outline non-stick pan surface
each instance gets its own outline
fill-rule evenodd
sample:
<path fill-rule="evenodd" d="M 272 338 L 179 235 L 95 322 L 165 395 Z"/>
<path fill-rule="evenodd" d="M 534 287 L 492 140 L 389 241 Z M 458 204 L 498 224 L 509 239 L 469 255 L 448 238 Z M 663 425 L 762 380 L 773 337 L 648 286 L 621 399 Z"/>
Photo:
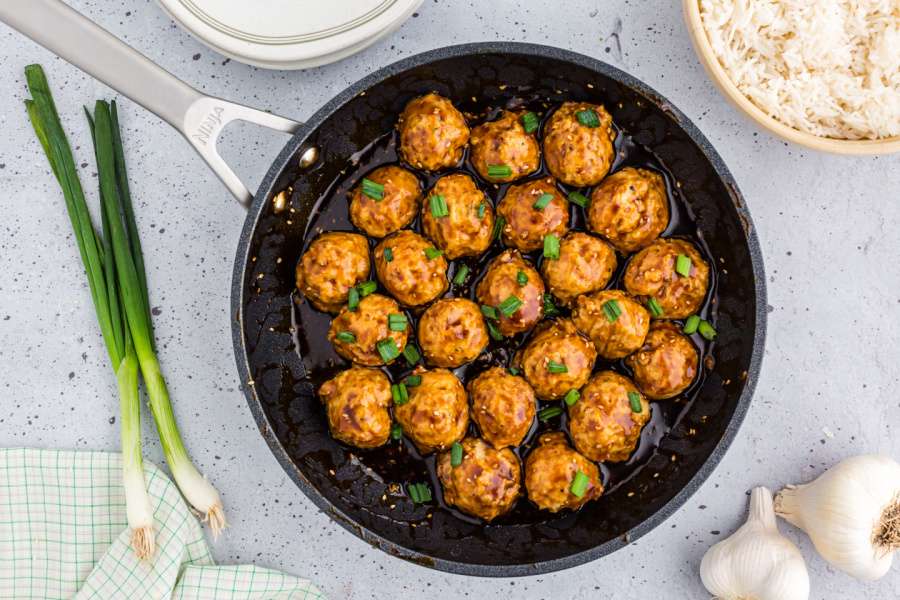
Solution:
<path fill-rule="evenodd" d="M 678 509 L 709 475 L 735 436 L 747 410 L 760 367 L 765 329 L 765 289 L 762 260 L 751 220 L 733 178 L 709 142 L 684 115 L 652 89 L 619 70 L 588 57 L 553 48 L 515 43 L 488 43 L 450 47 L 412 57 L 382 69 L 342 92 L 303 125 L 277 158 L 257 192 L 239 241 L 232 288 L 233 336 L 238 367 L 250 408 L 266 441 L 292 480 L 321 508 L 357 536 L 387 552 L 423 565 L 457 573 L 492 576 L 529 575 L 571 567 L 610 553 L 649 531 Z M 296 328 L 303 328 L 291 309 L 294 272 L 311 212 L 326 189 L 368 144 L 391 129 L 409 98 L 435 90 L 465 108 L 474 101 L 499 101 L 511 89 L 525 89 L 550 101 L 587 100 L 604 104 L 622 130 L 655 155 L 677 181 L 695 219 L 699 234 L 718 264 L 717 339 L 707 366 L 710 370 L 700 390 L 647 461 L 630 480 L 578 512 L 547 516 L 538 522 L 487 526 L 463 520 L 442 507 L 413 507 L 407 502 L 396 502 L 397 490 L 366 466 L 365 455 L 338 444 L 329 434 L 323 410 L 295 349 Z M 296 157 L 313 144 L 320 149 L 320 159 L 310 170 L 299 171 Z M 289 210 L 276 212 L 272 201 L 274 194 L 291 187 Z M 347 202 L 341 195 L 323 201 Z"/>

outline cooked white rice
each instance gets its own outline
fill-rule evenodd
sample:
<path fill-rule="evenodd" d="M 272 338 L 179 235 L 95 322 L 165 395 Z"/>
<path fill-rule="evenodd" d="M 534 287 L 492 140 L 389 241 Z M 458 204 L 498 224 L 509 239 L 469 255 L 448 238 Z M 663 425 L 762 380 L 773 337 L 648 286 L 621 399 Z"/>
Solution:
<path fill-rule="evenodd" d="M 875 139 L 900 135 L 900 0 L 700 0 L 701 15 L 708 38 L 719 61 L 741 92 L 765 112 L 793 128 L 823 137 L 846 139 Z"/>

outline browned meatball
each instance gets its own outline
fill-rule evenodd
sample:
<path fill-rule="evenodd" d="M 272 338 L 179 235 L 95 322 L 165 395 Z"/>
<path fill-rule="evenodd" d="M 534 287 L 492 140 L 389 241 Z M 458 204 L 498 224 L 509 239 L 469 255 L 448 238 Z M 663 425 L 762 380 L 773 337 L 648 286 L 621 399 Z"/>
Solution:
<path fill-rule="evenodd" d="M 625 253 L 635 252 L 659 237 L 669 224 L 669 208 L 663 177 L 657 173 L 645 169 L 626 167 L 604 179 L 593 191 L 587 217 L 590 229 L 606 238 L 619 250 Z"/>
<path fill-rule="evenodd" d="M 463 256 L 479 256 L 491 245 L 494 222 L 494 213 L 492 205 L 483 192 L 475 184 L 471 177 L 461 172 L 441 177 L 427 196 L 422 206 L 423 231 L 450 260 Z"/>
<path fill-rule="evenodd" d="M 403 430 L 422 453 L 448 448 L 454 443 L 462 439 L 465 434 L 469 419 L 467 397 L 463 385 L 452 372 L 444 369 L 427 370 L 420 368 L 413 373 L 422 377 L 418 385 L 408 387 L 408 401 L 401 404 L 395 404 L 394 413 Z"/>
<path fill-rule="evenodd" d="M 651 298 L 655 299 L 662 311 L 660 318 L 669 319 L 685 318 L 696 312 L 702 305 L 708 288 L 709 274 L 709 267 L 695 247 L 690 242 L 679 239 L 660 239 L 643 249 L 633 257 L 627 267 L 624 278 L 624 285 L 631 294 L 646 302 Z M 676 271 L 679 256 L 685 256 L 689 262 L 688 276 L 682 275 Z"/>
<path fill-rule="evenodd" d="M 578 330 L 590 337 L 600 357 L 611 360 L 622 358 L 636 351 L 643 344 L 650 326 L 650 314 L 642 305 L 621 290 L 606 290 L 580 296 L 576 299 L 572 314 L 573 322 Z"/>
<path fill-rule="evenodd" d="M 526 133 L 521 121 L 522 113 L 503 111 L 498 119 L 484 123 L 474 128 L 471 133 L 471 152 L 470 157 L 472 164 L 482 178 L 495 183 L 511 182 L 535 172 L 540 165 L 540 147 L 534 135 Z M 504 166 L 509 168 L 509 175 L 505 175 L 490 177 L 488 166 Z"/>
<path fill-rule="evenodd" d="M 617 262 L 615 251 L 605 242 L 586 233 L 578 232 L 570 232 L 560 241 L 559 259 L 544 259 L 541 265 L 541 272 L 551 293 L 566 305 L 570 305 L 575 298 L 581 294 L 604 288 L 610 280 L 616 268 Z"/>
<path fill-rule="evenodd" d="M 536 401 L 533 389 L 522 377 L 512 375 L 506 369 L 492 367 L 469 382 L 467 387 L 471 402 L 472 417 L 478 426 L 484 439 L 497 448 L 519 445 L 527 434 L 533 423 L 536 411 Z"/>
<path fill-rule="evenodd" d="M 390 434 L 391 420 L 388 410 L 391 399 L 390 383 L 385 374 L 378 370 L 358 367 L 353 367 L 340 373 L 319 388 L 319 395 L 326 408 L 327 418 L 331 434 L 337 439 L 347 444 L 361 448 L 372 448 L 380 446 L 387 442 Z"/>
<path fill-rule="evenodd" d="M 355 363 L 368 366 L 376 366 L 386 364 L 377 348 L 378 342 L 389 338 L 393 340 L 398 350 L 402 351 L 406 345 L 409 326 L 400 331 L 389 329 L 389 317 L 393 314 L 396 322 L 406 318 L 395 301 L 388 297 L 378 294 L 371 294 L 361 299 L 355 310 L 351 310 L 346 305 L 332 322 L 328 332 L 328 337 L 338 354 Z"/>
<path fill-rule="evenodd" d="M 371 268 L 370 264 L 368 244 L 363 236 L 357 234 L 344 232 L 328 232 L 320 235 L 312 241 L 298 263 L 296 269 L 296 284 L 299 291 L 319 310 L 333 313 L 337 313 L 348 298 L 349 290 L 358 283 L 367 279 Z"/>
<path fill-rule="evenodd" d="M 567 184 L 579 187 L 597 184 L 605 177 L 611 166 L 615 152 L 613 145 L 615 134 L 612 127 L 612 118 L 603 106 L 586 103 L 565 102 L 550 117 L 544 128 L 543 150 L 547 167 L 556 178 Z M 598 125 L 592 126 L 595 119 Z"/>
<path fill-rule="evenodd" d="M 433 365 L 441 367 L 458 367 L 477 358 L 489 342 L 488 332 L 478 305 L 465 298 L 442 299 L 431 305 L 424 313 L 419 321 L 418 334 L 419 343 L 428 362 Z"/>
<path fill-rule="evenodd" d="M 451 452 L 445 451 L 437 459 L 437 473 L 443 487 L 444 500 L 449 504 L 470 515 L 489 521 L 508 512 L 515 504 L 520 494 L 521 486 L 521 465 L 515 454 L 509 449 L 496 449 L 477 438 L 468 437 L 461 442 L 463 452 L 462 463 L 454 467 L 452 463 Z"/>
<path fill-rule="evenodd" d="M 563 432 L 554 432 L 542 435 L 539 439 L 539 445 L 527 456 L 525 468 L 525 485 L 529 499 L 539 508 L 555 512 L 565 509 L 576 510 L 589 501 L 600 497 L 603 491 L 598 467 L 569 446 Z M 588 484 L 580 497 L 571 491 L 573 482 L 579 471 L 588 477 Z"/>
<path fill-rule="evenodd" d="M 443 255 L 426 239 L 410 230 L 402 230 L 382 240 L 376 247 L 374 252 L 376 273 L 383 286 L 402 304 L 409 306 L 419 306 L 430 302 L 443 294 L 449 285 L 446 273 L 448 265 Z"/>
<path fill-rule="evenodd" d="M 491 316 L 495 321 L 500 333 L 504 336 L 511 336 L 531 329 L 543 317 L 543 306 L 544 284 L 538 272 L 515 250 L 506 250 L 492 260 L 488 266 L 485 274 L 477 286 L 476 293 L 479 302 L 484 306 L 495 309 L 496 313 Z M 496 308 L 502 306 L 512 306 L 522 304 L 513 312 L 505 313 Z"/>
<path fill-rule="evenodd" d="M 561 239 L 568 229 L 569 216 L 568 201 L 557 188 L 552 177 L 510 186 L 497 208 L 498 215 L 504 219 L 502 234 L 504 243 L 526 253 L 543 247 L 545 235 L 552 234 Z"/>
<path fill-rule="evenodd" d="M 637 446 L 642 429 L 650 417 L 650 405 L 629 379 L 611 371 L 603 371 L 594 375 L 582 390 L 579 400 L 568 408 L 569 428 L 576 449 L 592 461 L 625 462 Z"/>
<path fill-rule="evenodd" d="M 699 353 L 689 338 L 682 334 L 678 327 L 671 322 L 657 321 L 652 325 L 643 345 L 638 351 L 627 358 L 625 362 L 633 372 L 634 380 L 643 393 L 650 399 L 658 400 L 670 398 L 678 395 L 690 386 L 698 372 Z"/>
<path fill-rule="evenodd" d="M 382 198 L 371 197 L 363 192 L 364 188 L 362 182 L 351 192 L 350 217 L 355 226 L 362 230 L 371 237 L 380 238 L 403 228 L 414 219 L 422 196 L 421 184 L 414 174 L 403 168 L 393 165 L 378 168 L 366 175 L 366 179 L 383 186 Z"/>
<path fill-rule="evenodd" d="M 430 93 L 409 101 L 400 117 L 398 125 L 400 136 L 400 154 L 406 162 L 416 168 L 433 171 L 457 165 L 461 161 L 464 149 L 469 139 L 469 129 L 462 114 L 448 99 L 434 93 Z"/>
<path fill-rule="evenodd" d="M 518 357 L 525 377 L 534 389 L 540 399 L 553 400 L 561 398 L 570 390 L 580 388 L 588 381 L 597 356 L 596 350 L 591 342 L 580 334 L 569 319 L 558 319 L 546 324 L 536 332 Z"/>

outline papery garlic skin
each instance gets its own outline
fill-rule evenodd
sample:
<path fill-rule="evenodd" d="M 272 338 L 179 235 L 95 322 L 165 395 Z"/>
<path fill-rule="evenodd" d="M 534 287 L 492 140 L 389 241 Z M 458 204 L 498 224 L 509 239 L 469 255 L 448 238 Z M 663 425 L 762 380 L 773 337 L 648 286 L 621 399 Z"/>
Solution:
<path fill-rule="evenodd" d="M 900 537 L 894 529 L 892 542 L 879 535 L 891 510 L 900 510 L 900 465 L 889 457 L 877 455 L 864 455 L 845 459 L 808 484 L 787 487 L 778 493 L 775 504 L 777 514 L 807 533 L 820 555 L 832 565 L 859 579 L 876 580 L 885 575 L 891 567 L 894 552 L 900 545 Z"/>
<path fill-rule="evenodd" d="M 751 493 L 749 515 L 746 523 L 728 538 L 712 546 L 703 557 L 700 568 L 701 579 L 707 590 L 717 598 L 724 600 L 808 600 L 810 591 L 809 577 L 803 557 L 793 543 L 779 533 L 776 523 L 771 490 L 758 486 Z"/>

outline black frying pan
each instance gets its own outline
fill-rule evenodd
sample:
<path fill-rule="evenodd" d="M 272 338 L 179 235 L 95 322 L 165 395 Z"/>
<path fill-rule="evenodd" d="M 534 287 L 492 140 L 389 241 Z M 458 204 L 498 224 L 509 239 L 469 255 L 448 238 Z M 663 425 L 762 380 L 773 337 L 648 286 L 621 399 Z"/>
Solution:
<path fill-rule="evenodd" d="M 734 438 L 748 408 L 761 363 L 765 326 L 765 285 L 761 255 L 752 222 L 732 176 L 708 141 L 680 111 L 643 83 L 602 62 L 559 49 L 519 43 L 486 43 L 450 47 L 418 55 L 381 69 L 341 93 L 302 125 L 228 102 L 202 96 L 56 0 L 5 0 L 0 9 L 1 19 L 160 115 L 186 136 L 249 211 L 238 245 L 232 288 L 233 339 L 238 368 L 251 410 L 265 439 L 289 476 L 317 505 L 354 534 L 385 551 L 418 564 L 457 573 L 493 576 L 531 575 L 574 566 L 613 552 L 651 530 L 684 504 L 709 475 Z M 415 95 L 435 90 L 464 105 L 474 97 L 499 103 L 511 87 L 551 101 L 586 100 L 604 104 L 621 130 L 664 165 L 692 211 L 698 234 L 718 264 L 716 321 L 719 337 L 711 348 L 707 377 L 653 452 L 630 479 L 578 512 L 545 517 L 529 522 L 486 526 L 463 519 L 445 508 L 393 502 L 389 484 L 367 467 L 363 457 L 333 440 L 295 347 L 297 327 L 291 297 L 296 262 L 310 215 L 323 194 L 370 142 L 391 130 L 405 103 Z M 269 169 L 254 200 L 215 152 L 215 141 L 224 124 L 238 117 L 294 134 Z M 272 200 L 285 189 L 292 190 L 286 207 Z"/>

